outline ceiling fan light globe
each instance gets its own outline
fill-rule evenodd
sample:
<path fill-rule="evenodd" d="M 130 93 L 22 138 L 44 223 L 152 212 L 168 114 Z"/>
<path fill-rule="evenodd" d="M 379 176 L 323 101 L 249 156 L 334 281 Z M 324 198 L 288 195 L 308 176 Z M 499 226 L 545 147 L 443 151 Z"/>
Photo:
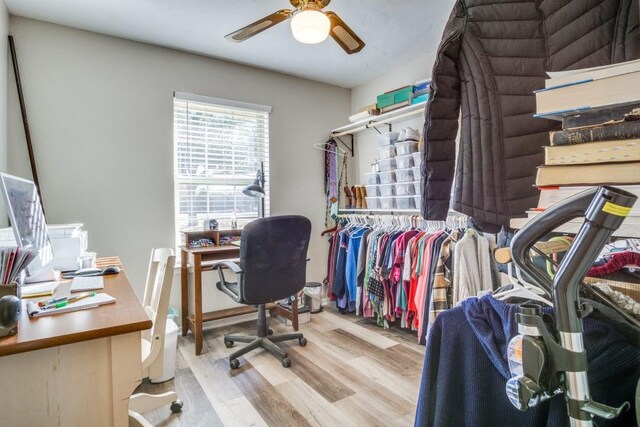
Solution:
<path fill-rule="evenodd" d="M 330 19 L 323 13 L 316 10 L 304 10 L 296 13 L 291 20 L 291 28 L 294 38 L 301 43 L 310 44 L 315 44 L 323 42 L 328 37 L 330 28 Z"/>

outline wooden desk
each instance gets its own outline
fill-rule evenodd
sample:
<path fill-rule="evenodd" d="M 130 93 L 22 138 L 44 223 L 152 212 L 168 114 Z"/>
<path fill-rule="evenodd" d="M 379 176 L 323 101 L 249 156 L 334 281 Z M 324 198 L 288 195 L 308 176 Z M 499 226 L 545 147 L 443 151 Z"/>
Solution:
<path fill-rule="evenodd" d="M 142 380 L 141 351 L 141 331 L 151 328 L 152 324 L 135 294 L 124 271 L 118 274 L 104 277 L 105 292 L 116 298 L 116 303 L 86 310 L 32 319 L 27 316 L 25 299 L 17 335 L 0 339 L 0 370 L 3 384 L 7 385 L 0 401 L 0 417 L 3 425 L 128 426 L 128 405 L 130 395 Z M 70 281 L 62 281 L 54 296 L 70 295 Z M 118 258 L 110 258 L 108 264 L 119 263 Z"/>

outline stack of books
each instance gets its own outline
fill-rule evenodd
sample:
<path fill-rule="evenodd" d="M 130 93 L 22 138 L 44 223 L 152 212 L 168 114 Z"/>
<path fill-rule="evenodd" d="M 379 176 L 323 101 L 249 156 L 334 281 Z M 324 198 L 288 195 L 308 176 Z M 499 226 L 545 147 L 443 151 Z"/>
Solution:
<path fill-rule="evenodd" d="M 611 65 L 549 74 L 550 78 L 546 80 L 545 89 L 536 92 L 537 112 L 535 116 L 562 121 L 562 130 L 550 132 L 550 146 L 545 147 L 545 163 L 537 169 L 536 185 L 542 190 L 539 204 L 529 212 L 529 219 L 539 212 L 564 199 L 594 186 L 607 184 L 622 188 L 640 196 L 640 160 L 640 60 Z M 640 225 L 640 206 L 635 206 L 624 225 Z"/>
<path fill-rule="evenodd" d="M 622 185 L 640 183 L 640 60 L 613 65 L 553 74 L 546 82 L 546 89 L 536 92 L 537 116 L 562 120 L 562 130 L 550 133 L 551 146 L 545 148 L 545 165 L 538 170 L 536 185 L 540 186 L 606 184 Z"/>

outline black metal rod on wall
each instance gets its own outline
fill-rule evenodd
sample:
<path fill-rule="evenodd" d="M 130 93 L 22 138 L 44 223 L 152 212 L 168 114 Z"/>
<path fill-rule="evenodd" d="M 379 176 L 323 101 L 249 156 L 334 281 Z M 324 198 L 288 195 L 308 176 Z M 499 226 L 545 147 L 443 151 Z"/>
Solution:
<path fill-rule="evenodd" d="M 43 213 L 46 217 L 43 200 L 39 183 L 35 159 L 30 132 L 29 125 L 20 76 L 16 51 L 14 43 L 13 36 L 9 35 L 8 38 L 14 72 L 18 94 L 25 135 L 29 157 L 32 175 L 42 207 Z"/>

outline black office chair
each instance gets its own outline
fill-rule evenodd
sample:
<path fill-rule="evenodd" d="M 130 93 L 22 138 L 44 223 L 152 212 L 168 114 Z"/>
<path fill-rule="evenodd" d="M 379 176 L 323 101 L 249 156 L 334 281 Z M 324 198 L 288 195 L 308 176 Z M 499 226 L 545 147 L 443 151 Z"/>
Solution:
<path fill-rule="evenodd" d="M 257 336 L 225 335 L 224 342 L 229 349 L 236 342 L 250 343 L 229 356 L 230 367 L 234 369 L 239 367 L 238 357 L 260 347 L 264 348 L 281 360 L 284 367 L 289 367 L 291 362 L 285 351 L 274 343 L 297 339 L 301 346 L 307 345 L 302 333 L 294 333 L 274 336 L 267 325 L 265 304 L 287 298 L 299 292 L 305 286 L 307 255 L 311 229 L 311 222 L 306 217 L 290 215 L 269 217 L 256 220 L 244 227 L 241 234 L 240 257 L 240 265 L 230 261 L 223 261 L 213 266 L 219 271 L 220 281 L 216 283 L 217 288 L 239 303 L 258 306 Z M 224 266 L 230 269 L 236 274 L 237 282 L 226 282 L 223 270 Z"/>

